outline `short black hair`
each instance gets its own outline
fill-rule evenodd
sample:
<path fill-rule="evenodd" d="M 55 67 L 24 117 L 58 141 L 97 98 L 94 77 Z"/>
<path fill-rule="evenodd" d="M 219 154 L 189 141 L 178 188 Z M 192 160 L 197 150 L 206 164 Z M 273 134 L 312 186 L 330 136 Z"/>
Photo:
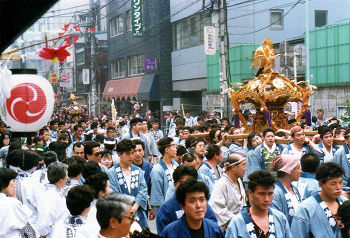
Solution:
<path fill-rule="evenodd" d="M 153 124 L 157 124 L 155 123 L 159 124 L 159 119 L 158 118 L 154 118 L 151 123 Z"/>
<path fill-rule="evenodd" d="M 81 148 L 79 147 L 84 147 L 84 144 L 81 142 L 75 142 L 73 145 L 73 152 L 75 148 L 76 147 Z"/>
<path fill-rule="evenodd" d="M 205 196 L 207 201 L 208 201 L 209 197 L 209 190 L 205 183 L 201 181 L 199 181 L 195 179 L 189 179 L 180 185 L 176 192 L 176 197 L 179 203 L 180 204 L 185 205 L 185 203 L 186 197 L 188 193 L 199 192 L 203 192 Z"/>
<path fill-rule="evenodd" d="M 132 142 L 134 145 L 136 149 L 136 145 L 141 145 L 143 149 L 144 150 L 145 150 L 145 146 L 144 142 L 139 139 L 134 139 L 136 140 L 132 140 Z"/>
<path fill-rule="evenodd" d="M 329 179 L 342 177 L 343 174 L 344 176 L 344 168 L 339 165 L 333 162 L 328 162 L 321 164 L 318 168 L 316 172 L 316 178 L 317 180 L 322 182 L 323 184 L 327 182 Z"/>
<path fill-rule="evenodd" d="M 248 178 L 249 179 L 248 184 L 248 189 L 254 192 L 257 186 L 261 186 L 265 188 L 275 187 L 274 186 L 274 185 L 276 181 L 276 177 L 271 173 L 267 171 L 263 170 L 257 170 L 249 175 Z"/>
<path fill-rule="evenodd" d="M 320 126 L 318 129 L 318 134 L 319 134 L 321 139 L 323 139 L 324 135 L 327 135 L 325 134 L 330 133 L 332 136 L 332 129 L 331 131 L 330 127 L 326 126 Z"/>
<path fill-rule="evenodd" d="M 106 131 L 110 131 L 111 130 L 115 131 L 115 128 L 112 126 L 108 126 Z"/>
<path fill-rule="evenodd" d="M 192 162 L 197 159 L 195 155 L 190 153 L 186 153 L 182 156 L 181 160 L 183 161 L 181 161 L 182 163 L 187 162 Z"/>
<path fill-rule="evenodd" d="M 66 152 L 67 144 L 60 141 L 54 141 L 49 144 L 49 146 L 48 150 L 55 151 L 58 157 L 59 162 L 60 161 L 63 161 L 66 157 Z"/>
<path fill-rule="evenodd" d="M 8 187 L 11 180 L 15 179 L 18 175 L 14 170 L 7 168 L 0 168 L 0 191 Z"/>
<path fill-rule="evenodd" d="M 91 175 L 85 180 L 85 184 L 90 186 L 94 191 L 94 196 L 97 200 L 98 199 L 98 195 L 100 191 L 105 191 L 107 186 L 107 182 L 109 179 L 107 173 L 103 172 L 99 172 L 99 173 Z"/>
<path fill-rule="evenodd" d="M 86 142 L 84 146 L 84 150 L 85 156 L 88 155 L 92 155 L 93 151 L 93 148 L 100 147 L 100 144 L 98 142 L 92 141 L 88 141 L 90 142 Z"/>
<path fill-rule="evenodd" d="M 274 129 L 269 127 L 267 129 L 266 127 L 263 131 L 263 137 L 265 137 L 268 132 L 272 132 L 275 136 L 276 133 Z"/>
<path fill-rule="evenodd" d="M 340 219 L 343 224 L 344 224 L 344 228 L 342 230 L 341 228 L 342 237 L 349 237 L 350 221 L 350 200 L 347 200 L 338 208 L 337 215 Z"/>
<path fill-rule="evenodd" d="M 117 152 L 123 154 L 121 153 L 128 152 L 135 149 L 136 145 L 134 145 L 132 141 L 128 139 L 124 139 L 120 141 L 117 145 Z"/>
<path fill-rule="evenodd" d="M 216 128 L 214 129 L 213 127 L 209 133 L 209 140 L 212 141 L 214 140 L 216 132 L 218 131 L 222 131 L 221 130 L 220 128 Z M 219 133 L 219 140 L 221 139 L 220 136 L 221 137 Z"/>
<path fill-rule="evenodd" d="M 92 122 L 90 128 L 92 130 L 96 128 L 98 128 L 98 123 L 96 122 Z"/>
<path fill-rule="evenodd" d="M 83 170 L 83 174 L 82 174 L 85 180 L 90 176 L 94 174 L 96 174 L 102 172 L 102 170 L 98 163 L 95 161 L 89 161 L 85 163 L 84 166 Z"/>
<path fill-rule="evenodd" d="M 301 168 L 303 172 L 316 173 L 316 171 L 320 164 L 320 160 L 317 156 L 316 154 L 312 153 L 307 153 L 303 155 L 302 156 L 300 161 L 301 167 Z"/>
<path fill-rule="evenodd" d="M 181 156 L 187 153 L 187 149 L 182 145 L 178 145 L 177 147 L 177 151 L 176 155 L 179 156 Z"/>
<path fill-rule="evenodd" d="M 190 136 L 186 139 L 185 144 L 186 148 L 189 149 L 193 148 L 194 146 L 195 140 L 196 142 L 196 137 Z"/>
<path fill-rule="evenodd" d="M 57 161 L 58 160 L 58 156 L 57 156 L 56 152 L 52 151 L 47 151 L 43 156 L 44 162 L 46 166 L 46 167 L 50 165 L 52 163 Z"/>
<path fill-rule="evenodd" d="M 80 128 L 83 128 L 81 124 L 76 124 L 76 126 L 75 124 L 73 128 L 75 132 L 76 131 Z"/>
<path fill-rule="evenodd" d="M 85 159 L 78 156 L 73 156 L 67 161 L 68 169 L 68 175 L 70 178 L 80 176 L 78 175 L 82 174 L 84 167 L 84 163 L 85 165 L 86 161 Z"/>
<path fill-rule="evenodd" d="M 39 161 L 43 160 L 42 159 L 41 156 L 37 153 L 33 151 L 23 150 L 22 151 L 22 160 L 23 158 L 22 164 L 21 162 L 19 166 L 23 171 L 27 171 L 33 168 L 34 167 L 38 166 Z"/>
<path fill-rule="evenodd" d="M 112 157 L 112 152 L 109 150 L 105 150 L 101 152 L 101 158 L 107 155 L 111 155 Z"/>
<path fill-rule="evenodd" d="M 193 132 L 193 128 L 189 126 L 186 126 L 181 129 L 183 130 L 188 130 L 191 134 Z"/>
<path fill-rule="evenodd" d="M 173 173 L 173 179 L 175 183 L 177 183 L 181 177 L 187 175 L 192 177 L 197 180 L 198 176 L 198 174 L 196 170 L 192 167 L 191 166 L 182 164 L 175 169 Z"/>
<path fill-rule="evenodd" d="M 170 137 L 166 137 L 161 139 L 158 141 L 158 147 L 159 151 L 163 156 L 165 152 L 165 150 L 173 141 L 174 140 Z"/>
<path fill-rule="evenodd" d="M 6 158 L 6 165 L 7 167 L 11 166 L 18 167 L 23 163 L 23 150 L 21 149 L 14 149 L 16 150 L 8 151 Z"/>
<path fill-rule="evenodd" d="M 81 214 L 86 208 L 90 207 L 92 200 L 93 202 L 94 196 L 94 192 L 92 188 L 91 188 L 87 185 L 78 185 L 76 186 L 75 186 L 70 189 L 66 198 L 66 204 L 69 211 L 72 216 L 76 216 L 81 215 Z"/>
<path fill-rule="evenodd" d="M 142 123 L 142 119 L 137 117 L 133 118 L 130 122 L 130 129 L 132 129 L 132 127 L 136 125 L 136 124 L 140 122 L 141 123 Z"/>
<path fill-rule="evenodd" d="M 51 120 L 50 123 L 50 127 L 57 123 L 58 125 L 58 120 Z"/>
<path fill-rule="evenodd" d="M 213 159 L 215 155 L 220 155 L 221 151 L 220 147 L 218 145 L 214 144 L 210 145 L 209 145 L 206 156 L 207 160 L 209 160 Z"/>
<path fill-rule="evenodd" d="M 260 134 L 257 132 L 252 132 L 248 135 L 247 140 L 248 140 L 247 145 L 248 150 L 250 150 L 254 149 L 253 144 L 252 146 L 252 142 L 255 136 L 259 136 L 261 138 Z"/>

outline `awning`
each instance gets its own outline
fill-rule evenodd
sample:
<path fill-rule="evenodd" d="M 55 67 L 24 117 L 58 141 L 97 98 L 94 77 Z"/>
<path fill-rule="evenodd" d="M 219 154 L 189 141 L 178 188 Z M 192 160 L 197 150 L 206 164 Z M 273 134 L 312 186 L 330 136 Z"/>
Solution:
<path fill-rule="evenodd" d="M 159 99 L 159 85 L 158 87 L 159 81 L 159 75 L 157 74 L 150 74 L 148 75 L 144 75 L 142 78 L 140 86 L 138 92 L 137 96 L 138 100 L 145 101 L 158 101 Z"/>
<path fill-rule="evenodd" d="M 106 82 L 106 85 L 103 94 L 103 98 L 110 99 L 108 98 L 127 97 L 137 97 L 137 93 L 139 89 L 142 77 L 143 76 L 139 77 L 126 78 L 115 80 L 110 80 Z"/>

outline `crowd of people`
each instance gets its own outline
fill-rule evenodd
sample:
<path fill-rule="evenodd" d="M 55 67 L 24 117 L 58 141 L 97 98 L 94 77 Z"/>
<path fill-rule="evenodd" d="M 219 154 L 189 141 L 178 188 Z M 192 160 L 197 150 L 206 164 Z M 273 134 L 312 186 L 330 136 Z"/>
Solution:
<path fill-rule="evenodd" d="M 8 131 L 6 125 L 0 122 L 0 237 L 51 237 L 55 238 L 72 237 L 161 237 L 168 238 L 227 237 L 243 237 L 277 238 L 290 237 L 345 238 L 350 236 L 350 204 L 348 200 L 350 188 L 350 130 L 345 123 L 334 117 L 327 120 L 323 118 L 323 110 L 319 110 L 310 126 L 303 120 L 299 126 L 294 119 L 289 120 L 292 129 L 275 131 L 272 127 L 264 129 L 262 133 L 253 132 L 246 138 L 232 139 L 228 136 L 243 134 L 245 128 L 232 126 L 228 117 L 219 118 L 215 113 L 205 113 L 194 118 L 187 111 L 184 116 L 177 112 L 170 113 L 164 130 L 160 129 L 160 121 L 149 112 L 143 117 L 137 116 L 83 120 L 71 123 L 53 118 L 48 125 L 24 138 Z M 154 219 L 156 224 L 157 235 L 150 232 L 148 223 Z M 276 144 L 278 138 L 291 139 L 290 144 Z M 306 130 L 314 130 L 318 133 L 311 138 L 304 135 Z M 253 116 L 248 112 L 243 114 L 250 124 Z M 334 138 L 343 141 L 345 145 L 334 145 Z"/>

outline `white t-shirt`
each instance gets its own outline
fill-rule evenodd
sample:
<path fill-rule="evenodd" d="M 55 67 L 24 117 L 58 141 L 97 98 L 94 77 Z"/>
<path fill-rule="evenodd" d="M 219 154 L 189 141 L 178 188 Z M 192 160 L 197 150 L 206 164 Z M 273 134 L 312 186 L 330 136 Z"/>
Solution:
<path fill-rule="evenodd" d="M 293 144 L 291 146 L 292 150 L 289 151 L 289 154 L 297 156 L 299 159 L 301 158 L 303 154 L 303 150 L 300 151 L 295 148 Z"/>
<path fill-rule="evenodd" d="M 132 191 L 130 191 L 131 181 L 131 172 L 128 176 L 127 174 L 123 172 L 123 174 L 127 184 L 129 193 Z"/>

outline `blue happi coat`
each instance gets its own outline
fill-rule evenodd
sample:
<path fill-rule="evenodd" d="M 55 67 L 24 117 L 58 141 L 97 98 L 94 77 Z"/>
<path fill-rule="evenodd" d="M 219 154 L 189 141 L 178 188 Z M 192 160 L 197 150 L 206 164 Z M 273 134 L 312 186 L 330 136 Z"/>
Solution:
<path fill-rule="evenodd" d="M 225 238 L 255 238 L 259 236 L 255 233 L 253 224 L 246 207 L 245 206 L 239 214 L 232 219 L 226 231 Z M 269 212 L 269 229 L 268 238 L 292 238 L 289 225 L 287 219 L 284 214 L 270 207 Z"/>
<path fill-rule="evenodd" d="M 127 184 L 123 174 L 121 171 L 120 164 L 116 164 L 116 165 L 109 169 L 108 174 L 110 181 L 111 187 L 114 193 L 121 194 L 125 194 L 133 196 L 135 198 L 135 202 L 140 206 L 137 211 L 137 215 L 140 220 L 139 223 L 142 228 L 148 227 L 148 219 L 146 211 L 147 211 L 147 202 L 148 198 L 147 187 L 144 176 L 144 172 L 140 168 L 135 165 L 131 164 L 131 179 L 130 192 L 129 192 Z"/>
<path fill-rule="evenodd" d="M 161 237 L 166 238 L 191 238 L 188 225 L 187 224 L 185 214 L 181 217 L 182 218 L 173 222 L 167 226 L 166 227 L 161 234 Z M 204 234 L 204 238 L 222 238 L 224 237 L 222 232 L 219 227 L 216 223 L 208 219 L 204 218 L 202 222 L 203 222 Z"/>
<path fill-rule="evenodd" d="M 213 187 L 213 183 L 212 183 L 210 178 L 207 176 L 200 173 L 198 173 L 198 181 L 201 181 L 205 183 L 209 189 L 209 195 L 211 194 Z M 165 201 L 166 201 L 172 198 L 174 195 L 176 191 L 174 184 L 171 184 L 168 189 L 166 194 Z"/>
<path fill-rule="evenodd" d="M 153 167 L 152 164 L 148 162 L 143 159 L 142 167 L 141 168 L 144 172 L 144 176 L 148 189 L 148 194 L 150 194 L 151 188 L 151 179 L 150 175 Z"/>
<path fill-rule="evenodd" d="M 335 220 L 332 214 L 326 205 L 320 197 L 319 194 L 315 194 L 302 202 L 297 210 L 292 222 L 291 227 L 294 237 L 301 238 L 307 238 L 311 237 L 318 238 L 341 238 L 340 230 L 336 224 Z M 342 204 L 346 199 L 340 196 L 338 199 L 339 204 Z"/>
<path fill-rule="evenodd" d="M 272 202 L 271 207 L 281 212 L 285 215 L 288 220 L 289 224 L 291 224 L 292 220 L 292 219 L 295 214 L 296 209 L 294 208 L 292 203 L 291 200 L 291 196 L 289 192 L 288 192 L 280 181 L 279 179 L 278 179 L 275 185 L 274 193 L 274 197 Z M 301 197 L 296 187 L 292 185 L 291 186 L 299 203 L 302 201 Z"/>
<path fill-rule="evenodd" d="M 173 182 L 172 174 L 170 172 L 163 160 L 161 159 L 158 164 L 156 164 L 153 168 L 151 172 L 151 181 L 152 185 L 151 187 L 150 204 L 151 206 L 160 207 L 163 203 L 165 200 L 166 193 L 168 189 L 169 185 L 171 185 Z M 176 161 L 172 160 L 171 162 L 174 169 L 179 165 Z"/>
<path fill-rule="evenodd" d="M 345 144 L 337 150 L 335 154 L 332 162 L 334 162 L 338 164 L 344 168 L 345 173 L 343 176 L 343 190 L 350 190 L 350 153 L 347 145 Z"/>
<path fill-rule="evenodd" d="M 314 174 L 307 172 L 302 172 L 300 177 L 298 181 L 294 184 L 297 188 L 302 198 L 302 200 L 305 200 L 306 199 L 315 193 L 320 192 L 321 189 L 320 188 L 316 179 L 316 177 Z"/>
<path fill-rule="evenodd" d="M 247 168 L 244 176 L 243 181 L 248 181 L 247 177 L 252 173 L 258 170 L 264 170 L 268 169 L 265 166 L 265 160 L 263 150 L 263 144 L 262 144 L 258 146 L 253 150 L 249 151 L 247 158 Z M 283 146 L 278 144 L 276 144 L 276 147 L 278 151 L 278 154 L 281 154 L 283 150 Z"/>
<path fill-rule="evenodd" d="M 157 231 L 159 235 L 160 234 L 168 224 L 181 218 L 183 214 L 183 210 L 180 207 L 175 195 L 174 196 L 163 204 L 160 208 L 157 215 L 156 220 Z M 205 219 L 206 218 L 216 223 L 217 223 L 217 219 L 215 214 L 209 204 L 207 204 L 207 210 L 205 215 Z"/>
<path fill-rule="evenodd" d="M 217 166 L 217 169 L 219 173 L 219 177 L 218 178 L 214 171 L 211 167 L 207 162 L 208 161 L 204 161 L 198 170 L 198 174 L 202 174 L 208 177 L 213 184 L 222 176 L 222 170 L 220 166 Z"/>

